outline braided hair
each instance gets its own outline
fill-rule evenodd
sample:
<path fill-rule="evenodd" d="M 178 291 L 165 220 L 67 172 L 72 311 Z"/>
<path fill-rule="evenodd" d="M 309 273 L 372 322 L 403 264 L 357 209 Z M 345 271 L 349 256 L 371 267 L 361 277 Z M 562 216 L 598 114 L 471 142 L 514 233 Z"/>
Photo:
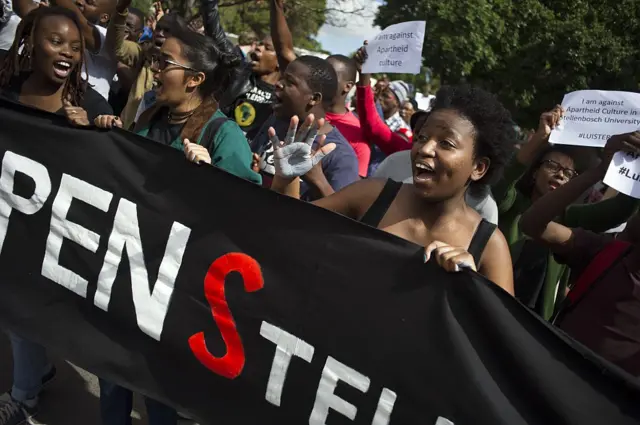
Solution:
<path fill-rule="evenodd" d="M 82 100 L 88 83 L 82 76 L 82 67 L 85 63 L 85 43 L 80 24 L 74 13 L 64 8 L 58 7 L 40 7 L 33 10 L 23 18 L 16 30 L 16 36 L 12 45 L 0 67 L 0 90 L 10 85 L 13 79 L 23 73 L 32 71 L 32 64 L 35 36 L 44 18 L 55 16 L 62 16 L 72 21 L 78 29 L 81 39 L 81 59 L 77 66 L 72 70 L 70 76 L 64 83 L 63 98 L 70 101 L 74 106 L 78 106 Z"/>

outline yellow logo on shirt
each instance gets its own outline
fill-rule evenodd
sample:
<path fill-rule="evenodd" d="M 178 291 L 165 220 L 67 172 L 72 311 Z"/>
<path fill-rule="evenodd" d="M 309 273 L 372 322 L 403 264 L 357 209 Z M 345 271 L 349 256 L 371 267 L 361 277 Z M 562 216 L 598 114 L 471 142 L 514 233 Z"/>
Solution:
<path fill-rule="evenodd" d="M 256 117 L 256 111 L 254 107 L 251 103 L 247 102 L 243 102 L 236 107 L 234 112 L 235 120 L 239 126 L 244 127 L 250 126 L 254 121 Z"/>

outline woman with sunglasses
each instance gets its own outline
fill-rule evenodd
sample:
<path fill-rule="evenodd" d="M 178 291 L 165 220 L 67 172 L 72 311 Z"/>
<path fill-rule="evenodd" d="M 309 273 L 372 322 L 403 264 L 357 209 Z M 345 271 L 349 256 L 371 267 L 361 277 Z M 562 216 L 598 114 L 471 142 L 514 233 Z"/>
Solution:
<path fill-rule="evenodd" d="M 261 184 L 261 176 L 251 169 L 252 155 L 243 133 L 235 122 L 231 121 L 219 110 L 217 99 L 229 84 L 230 70 L 238 64 L 240 58 L 220 51 L 210 38 L 186 29 L 176 28 L 164 42 L 158 55 L 152 57 L 156 103 L 142 114 L 135 125 L 134 132 L 175 149 L 184 150 L 190 160 L 208 162 L 237 176 Z M 122 122 L 115 116 L 103 116 L 96 118 L 96 125 L 103 128 L 109 128 L 114 125 L 122 127 Z"/>
<path fill-rule="evenodd" d="M 551 131 L 559 124 L 564 112 L 559 104 L 551 112 L 542 113 L 538 129 L 529 142 L 523 145 L 505 171 L 503 179 L 492 188 L 499 212 L 499 227 L 508 241 L 514 266 L 514 284 L 516 297 L 546 319 L 550 319 L 557 303 L 563 299 L 569 279 L 569 270 L 556 262 L 553 256 L 544 246 L 526 238 L 520 227 L 520 218 L 532 203 L 578 176 L 579 162 L 585 159 L 579 148 L 567 146 L 551 146 L 548 142 Z M 600 233 L 624 223 L 634 212 L 638 203 L 630 197 L 620 195 L 605 201 L 593 204 L 571 205 L 557 221 L 571 228 L 581 228 Z"/>

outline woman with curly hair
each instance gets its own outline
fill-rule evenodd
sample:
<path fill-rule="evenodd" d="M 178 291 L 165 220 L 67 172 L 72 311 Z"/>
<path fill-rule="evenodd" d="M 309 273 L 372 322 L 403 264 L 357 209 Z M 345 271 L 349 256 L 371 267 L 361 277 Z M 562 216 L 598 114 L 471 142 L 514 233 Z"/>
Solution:
<path fill-rule="evenodd" d="M 74 13 L 60 7 L 41 7 L 30 12 L 19 24 L 13 44 L 4 60 L 0 69 L 0 92 L 5 98 L 46 111 L 67 116 L 70 122 L 76 125 L 89 125 L 90 121 L 100 114 L 111 113 L 111 108 L 103 97 L 90 87 L 83 78 L 81 70 L 85 61 L 85 44 L 80 25 Z"/>
<path fill-rule="evenodd" d="M 508 245 L 502 233 L 492 224 L 482 219 L 465 201 L 465 193 L 479 185 L 489 183 L 498 176 L 509 157 L 515 135 L 509 113 L 494 96 L 480 89 L 467 86 L 443 87 L 438 93 L 431 113 L 415 137 L 411 154 L 413 185 L 374 179 L 360 180 L 338 192 L 314 202 L 317 205 L 378 228 L 426 248 L 425 258 L 427 262 L 432 256 L 445 270 L 454 271 L 467 267 L 478 271 L 513 295 L 513 277 Z M 313 141 L 322 122 L 313 123 L 313 117 L 307 117 L 295 142 L 293 136 L 288 136 L 285 144 L 274 138 L 276 175 L 271 189 L 299 199 L 299 177 L 305 174 L 334 148 L 331 143 L 311 155 L 309 140 Z M 299 119 L 292 117 L 289 134 L 295 134 Z M 270 137 L 275 138 L 275 131 L 270 130 Z M 323 145 L 324 135 L 317 142 Z"/>

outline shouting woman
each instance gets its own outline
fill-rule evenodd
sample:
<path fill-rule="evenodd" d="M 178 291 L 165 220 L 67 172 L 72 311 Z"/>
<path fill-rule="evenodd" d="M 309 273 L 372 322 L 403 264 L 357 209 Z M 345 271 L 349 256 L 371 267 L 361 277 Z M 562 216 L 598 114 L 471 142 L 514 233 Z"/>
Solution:
<path fill-rule="evenodd" d="M 88 125 L 98 115 L 111 113 L 111 108 L 103 97 L 89 86 L 82 76 L 82 68 L 85 61 L 85 45 L 79 23 L 74 13 L 63 8 L 53 7 L 40 7 L 32 11 L 23 19 L 18 27 L 15 40 L 0 68 L 0 93 L 6 98 L 45 111 L 66 115 L 70 122 L 77 125 Z"/>
<path fill-rule="evenodd" d="M 415 138 L 411 155 L 413 184 L 373 179 L 360 180 L 331 195 L 312 203 L 378 228 L 426 248 L 424 257 L 428 261 L 432 258 L 448 271 L 457 271 L 464 266 L 476 270 L 513 295 L 513 275 L 508 245 L 502 233 L 492 224 L 482 219 L 465 201 L 466 192 L 497 177 L 509 157 L 515 135 L 509 113 L 492 95 L 482 90 L 466 86 L 442 88 L 438 93 L 431 113 Z M 334 143 L 323 146 L 325 135 L 319 136 L 317 142 L 320 148 L 314 153 L 310 150 L 325 120 L 314 121 L 313 115 L 309 115 L 298 131 L 298 116 L 292 117 L 285 143 L 279 141 L 273 128 L 268 131 L 274 146 L 274 164 L 277 170 L 271 189 L 296 198 L 300 197 L 300 176 L 305 175 L 335 148 Z M 283 90 L 281 84 L 275 89 Z"/>
<path fill-rule="evenodd" d="M 134 132 L 175 149 L 184 150 L 192 158 L 203 159 L 202 152 L 206 152 L 208 162 L 237 176 L 261 184 L 261 176 L 251 169 L 252 155 L 243 133 L 235 122 L 228 119 L 219 109 L 216 97 L 220 95 L 228 85 L 230 72 L 241 58 L 221 52 L 213 42 L 205 36 L 186 29 L 177 28 L 163 44 L 159 54 L 152 59 L 156 96 L 156 104 L 144 112 L 137 121 Z M 103 116 L 96 119 L 96 125 L 103 128 L 109 128 L 114 125 L 122 127 L 122 123 L 119 118 L 112 116 Z"/>
<path fill-rule="evenodd" d="M 86 126 L 98 115 L 111 113 L 111 108 L 101 95 L 88 86 L 82 75 L 85 47 L 81 29 L 74 13 L 59 7 L 40 7 L 28 13 L 19 24 L 13 44 L 0 68 L 0 95 L 11 100 L 31 107 L 65 116 L 73 125 Z M 0 422 L 5 423 L 24 423 L 37 413 L 38 394 L 43 386 L 55 376 L 55 368 L 48 362 L 45 348 L 11 333 L 10 337 L 12 345 L 14 365 L 14 383 L 11 391 L 0 398 Z"/>

